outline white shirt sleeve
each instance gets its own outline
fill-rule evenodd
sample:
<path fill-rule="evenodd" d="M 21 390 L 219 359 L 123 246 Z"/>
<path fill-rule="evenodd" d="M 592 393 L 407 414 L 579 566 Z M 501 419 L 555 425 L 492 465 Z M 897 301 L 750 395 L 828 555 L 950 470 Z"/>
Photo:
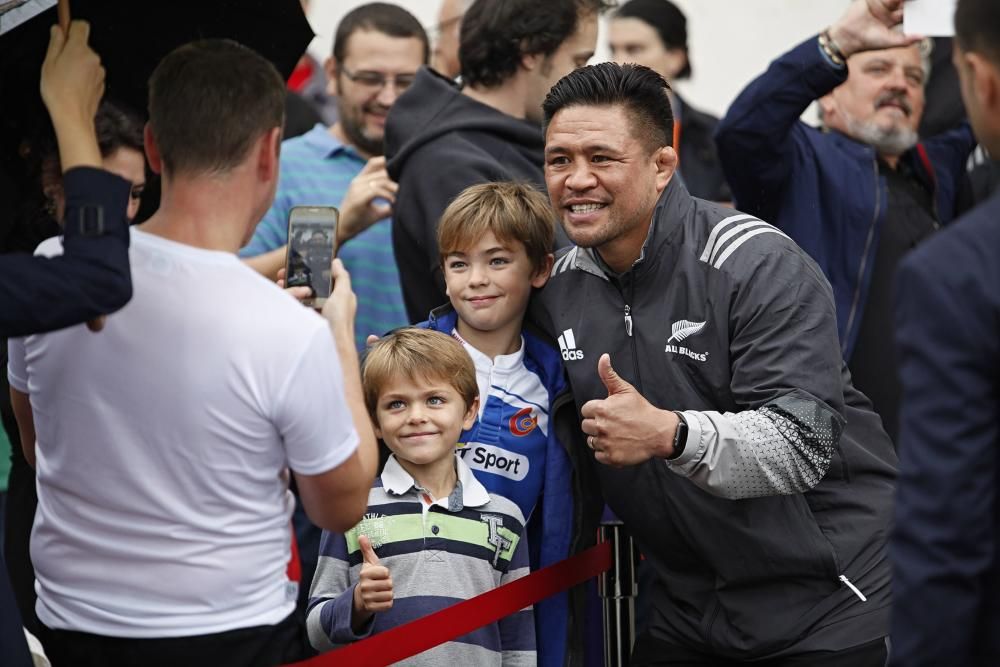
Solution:
<path fill-rule="evenodd" d="M 331 333 L 325 323 L 317 328 L 279 392 L 273 417 L 275 426 L 283 439 L 289 466 L 296 473 L 311 475 L 320 474 L 337 467 L 353 454 L 359 441 L 344 394 L 342 370 Z"/>
<path fill-rule="evenodd" d="M 8 340 L 8 380 L 11 387 L 20 392 L 26 394 L 28 393 L 28 381 L 26 365 L 24 338 L 13 338 Z"/>

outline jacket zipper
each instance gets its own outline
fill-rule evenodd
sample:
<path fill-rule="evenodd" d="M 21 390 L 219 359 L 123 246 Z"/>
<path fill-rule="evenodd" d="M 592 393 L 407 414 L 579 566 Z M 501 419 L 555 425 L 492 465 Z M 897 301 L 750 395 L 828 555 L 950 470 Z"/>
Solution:
<path fill-rule="evenodd" d="M 867 597 L 849 580 L 847 576 L 843 574 L 839 576 L 839 580 L 847 587 L 863 602 L 867 602 Z"/>
<path fill-rule="evenodd" d="M 624 305 L 625 330 L 630 341 L 634 375 L 635 379 L 634 385 L 641 393 L 642 385 L 638 360 L 638 354 L 637 345 L 633 333 L 633 321 L 630 303 L 634 298 L 634 280 L 632 276 L 628 276 L 628 291 L 629 295 L 626 300 L 624 290 L 622 290 L 622 297 L 625 302 Z"/>
<path fill-rule="evenodd" d="M 875 203 L 873 215 L 867 237 L 856 280 L 856 286 L 845 330 L 844 339 L 842 343 L 842 356 L 846 356 L 847 345 L 851 337 L 852 326 L 857 313 L 864 274 L 881 206 L 881 191 L 879 179 L 877 158 L 873 157 L 872 161 L 875 186 Z"/>

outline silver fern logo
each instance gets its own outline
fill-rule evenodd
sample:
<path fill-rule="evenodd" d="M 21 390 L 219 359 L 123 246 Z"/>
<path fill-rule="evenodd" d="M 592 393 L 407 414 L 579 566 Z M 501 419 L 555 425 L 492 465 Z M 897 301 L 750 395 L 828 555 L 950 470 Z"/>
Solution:
<path fill-rule="evenodd" d="M 674 341 L 679 342 L 702 331 L 706 325 L 707 321 L 698 322 L 694 322 L 686 320 L 681 320 L 674 323 L 671 328 L 671 335 L 667 342 L 668 344 Z"/>

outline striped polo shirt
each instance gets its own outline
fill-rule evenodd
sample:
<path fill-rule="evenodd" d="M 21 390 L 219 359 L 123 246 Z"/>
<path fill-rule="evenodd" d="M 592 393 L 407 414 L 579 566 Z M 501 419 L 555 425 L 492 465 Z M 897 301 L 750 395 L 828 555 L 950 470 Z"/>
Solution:
<path fill-rule="evenodd" d="M 322 124 L 318 124 L 304 135 L 284 141 L 281 148 L 279 181 L 274 203 L 259 223 L 251 240 L 240 252 L 240 257 L 253 257 L 286 245 L 288 216 L 292 206 L 340 206 L 350 184 L 367 163 L 353 147 L 341 143 Z M 357 297 L 356 342 L 359 352 L 365 350 L 365 339 L 370 334 L 381 335 L 387 331 L 409 323 L 403 302 L 399 276 L 392 245 L 390 218 L 385 218 L 345 243 L 337 253 L 350 273 L 352 286 Z"/>
<path fill-rule="evenodd" d="M 448 497 L 433 501 L 391 455 L 370 493 L 367 511 L 362 521 L 345 535 L 323 532 L 319 561 L 311 589 L 307 625 L 310 641 L 320 651 L 329 650 L 419 618 L 517 579 L 528 574 L 528 556 L 523 514 L 515 503 L 499 495 L 488 493 L 461 458 L 456 457 L 457 485 Z M 536 664 L 533 615 L 530 607 L 505 618 L 396 664 L 415 666 L 466 665 L 507 667 Z M 394 600 L 391 610 L 374 615 L 360 634 L 350 628 L 353 593 L 363 561 L 358 538 L 367 534 L 381 563 L 389 569 L 393 583 Z"/>

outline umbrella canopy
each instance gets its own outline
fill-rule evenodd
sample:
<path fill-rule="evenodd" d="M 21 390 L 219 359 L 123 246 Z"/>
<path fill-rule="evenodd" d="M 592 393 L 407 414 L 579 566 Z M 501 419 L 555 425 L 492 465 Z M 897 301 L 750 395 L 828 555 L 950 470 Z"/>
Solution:
<path fill-rule="evenodd" d="M 179 45 L 202 38 L 230 38 L 247 46 L 271 60 L 287 80 L 314 35 L 305 17 L 299 0 L 72 0 L 71 5 L 73 19 L 87 19 L 91 24 L 90 46 L 101 56 L 106 72 L 106 93 L 108 97 L 145 115 L 148 78 L 160 60 Z M 0 36 L 0 111 L 4 114 L 40 109 L 39 74 L 48 41 L 49 28 L 56 20 L 56 11 L 53 7 Z"/>

